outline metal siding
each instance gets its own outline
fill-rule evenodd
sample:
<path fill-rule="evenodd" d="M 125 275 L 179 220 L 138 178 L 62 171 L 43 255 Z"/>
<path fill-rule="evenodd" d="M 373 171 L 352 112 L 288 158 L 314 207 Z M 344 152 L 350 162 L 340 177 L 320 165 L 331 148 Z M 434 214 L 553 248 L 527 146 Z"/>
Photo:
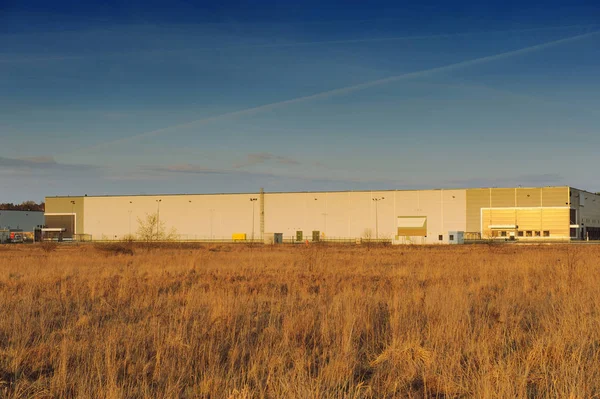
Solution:
<path fill-rule="evenodd" d="M 515 188 L 492 188 L 491 191 L 491 207 L 515 207 Z"/>
<path fill-rule="evenodd" d="M 490 193 L 489 189 L 466 189 L 466 232 L 479 232 L 481 228 L 481 208 L 489 207 L 489 201 Z"/>
<path fill-rule="evenodd" d="M 442 222 L 441 226 L 441 230 L 444 234 L 449 231 L 466 231 L 466 190 L 442 190 L 441 197 L 442 195 L 442 207 L 440 210 Z M 434 217 L 432 223 L 436 220 Z"/>
<path fill-rule="evenodd" d="M 542 191 L 542 204 L 544 207 L 548 207 L 567 206 L 569 201 L 569 191 L 568 187 L 545 187 L 541 189 Z"/>
<path fill-rule="evenodd" d="M 517 202 L 516 205 L 518 207 L 541 207 L 541 188 L 517 188 L 516 191 Z"/>
<path fill-rule="evenodd" d="M 512 209 L 484 209 L 483 212 L 485 216 L 486 220 L 489 220 L 489 225 L 514 225 L 517 217 L 515 209 L 511 208 Z"/>
<path fill-rule="evenodd" d="M 551 232 L 551 236 L 561 236 L 568 237 L 570 232 L 569 229 L 569 209 L 565 208 L 561 209 L 551 209 L 546 208 L 542 209 L 543 221 L 543 230 L 548 230 Z"/>
<path fill-rule="evenodd" d="M 577 213 L 577 223 L 581 225 L 580 229 L 584 229 L 584 239 L 586 239 L 588 228 L 595 229 L 600 227 L 600 195 L 584 191 L 571 188 L 570 190 L 572 194 L 571 198 L 571 208 L 576 209 Z M 580 238 L 581 230 L 578 230 L 578 236 Z M 584 205 L 580 205 L 582 201 Z M 592 239 L 594 234 L 592 232 Z"/>
<path fill-rule="evenodd" d="M 76 234 L 83 234 L 87 233 L 85 230 L 85 201 L 88 197 L 46 197 L 45 212 L 46 214 L 57 213 L 76 213 Z M 71 200 L 75 202 L 75 205 L 71 204 Z"/>
<path fill-rule="evenodd" d="M 36 211 L 24 211 L 4 210 L 0 210 L 0 229 L 21 229 L 28 233 L 34 231 L 37 226 L 44 224 L 44 212 Z"/>
<path fill-rule="evenodd" d="M 568 222 L 569 212 L 567 208 L 542 208 L 516 209 L 483 209 L 483 234 L 487 237 L 491 236 L 491 232 L 490 225 L 517 225 L 519 231 L 550 231 L 551 237 L 567 237 L 569 233 Z M 507 232 L 513 230 L 506 228 Z"/>
<path fill-rule="evenodd" d="M 542 230 L 542 217 L 541 208 L 533 208 L 531 209 L 517 209 L 517 223 L 519 231 L 527 231 L 529 230 L 534 231 L 538 231 Z"/>

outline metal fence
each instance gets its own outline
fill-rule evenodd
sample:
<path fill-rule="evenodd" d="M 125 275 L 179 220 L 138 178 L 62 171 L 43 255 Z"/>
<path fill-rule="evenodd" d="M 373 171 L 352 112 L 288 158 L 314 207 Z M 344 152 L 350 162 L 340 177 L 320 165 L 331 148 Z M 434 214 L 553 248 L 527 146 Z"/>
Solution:
<path fill-rule="evenodd" d="M 90 235 L 78 235 L 72 239 L 63 239 L 63 242 L 129 242 L 166 243 L 170 242 L 183 243 L 245 244 L 275 244 L 259 237 L 253 239 L 249 238 L 243 239 L 221 238 L 210 238 L 181 235 L 175 238 L 167 240 L 153 240 L 149 241 L 132 239 L 125 237 L 114 236 L 110 237 L 104 236 L 99 239 L 95 239 Z M 320 237 L 315 241 L 311 236 L 298 240 L 296 236 L 284 236 L 282 240 L 282 244 L 306 245 L 307 244 L 355 244 L 376 245 L 391 244 L 393 240 L 384 238 L 378 239 L 369 239 L 345 237 Z"/>

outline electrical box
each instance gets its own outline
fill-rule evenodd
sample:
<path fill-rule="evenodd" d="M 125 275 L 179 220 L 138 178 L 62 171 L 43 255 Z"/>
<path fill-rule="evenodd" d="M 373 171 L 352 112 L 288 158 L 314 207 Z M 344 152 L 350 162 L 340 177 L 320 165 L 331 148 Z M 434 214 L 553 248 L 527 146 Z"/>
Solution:
<path fill-rule="evenodd" d="M 448 232 L 449 244 L 464 244 L 464 232 L 462 231 L 450 231 Z"/>

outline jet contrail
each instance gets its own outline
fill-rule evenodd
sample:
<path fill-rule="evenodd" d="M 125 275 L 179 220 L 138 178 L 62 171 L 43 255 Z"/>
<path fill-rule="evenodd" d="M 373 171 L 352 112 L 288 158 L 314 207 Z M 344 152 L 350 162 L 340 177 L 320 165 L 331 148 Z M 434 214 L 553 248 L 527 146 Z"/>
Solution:
<path fill-rule="evenodd" d="M 521 55 L 597 35 L 600 31 L 588 33 L 561 39 L 519 49 L 442 66 L 388 77 L 367 82 L 321 92 L 314 94 L 267 104 L 204 118 L 142 133 L 78 149 L 76 152 L 87 151 L 124 143 L 134 140 L 155 136 L 178 129 L 190 127 L 254 114 L 294 104 L 320 99 L 324 99 L 394 82 L 427 76 L 441 72 L 446 72 L 516 56 Z"/>

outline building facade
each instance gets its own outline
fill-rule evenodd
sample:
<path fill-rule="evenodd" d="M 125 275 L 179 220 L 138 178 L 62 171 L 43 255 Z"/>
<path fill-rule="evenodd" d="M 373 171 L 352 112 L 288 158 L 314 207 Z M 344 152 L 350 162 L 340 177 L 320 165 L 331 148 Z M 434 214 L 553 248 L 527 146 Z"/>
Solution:
<path fill-rule="evenodd" d="M 600 239 L 600 195 L 564 186 L 559 187 L 411 190 L 266 193 L 149 195 L 119 196 L 46 197 L 46 227 L 62 229 L 65 238 L 85 235 L 95 240 L 109 240 L 135 236 L 148 215 L 155 215 L 166 230 L 173 230 L 181 240 L 232 239 L 260 240 L 277 232 L 286 239 L 304 240 L 323 239 L 385 239 L 400 243 L 434 244 L 455 242 L 457 232 L 464 233 L 465 239 L 516 240 L 543 240 Z"/>
<path fill-rule="evenodd" d="M 27 211 L 5 210 L 0 210 L 0 230 L 21 230 L 25 232 L 32 232 L 39 226 L 44 225 L 44 212 L 40 211 Z"/>

